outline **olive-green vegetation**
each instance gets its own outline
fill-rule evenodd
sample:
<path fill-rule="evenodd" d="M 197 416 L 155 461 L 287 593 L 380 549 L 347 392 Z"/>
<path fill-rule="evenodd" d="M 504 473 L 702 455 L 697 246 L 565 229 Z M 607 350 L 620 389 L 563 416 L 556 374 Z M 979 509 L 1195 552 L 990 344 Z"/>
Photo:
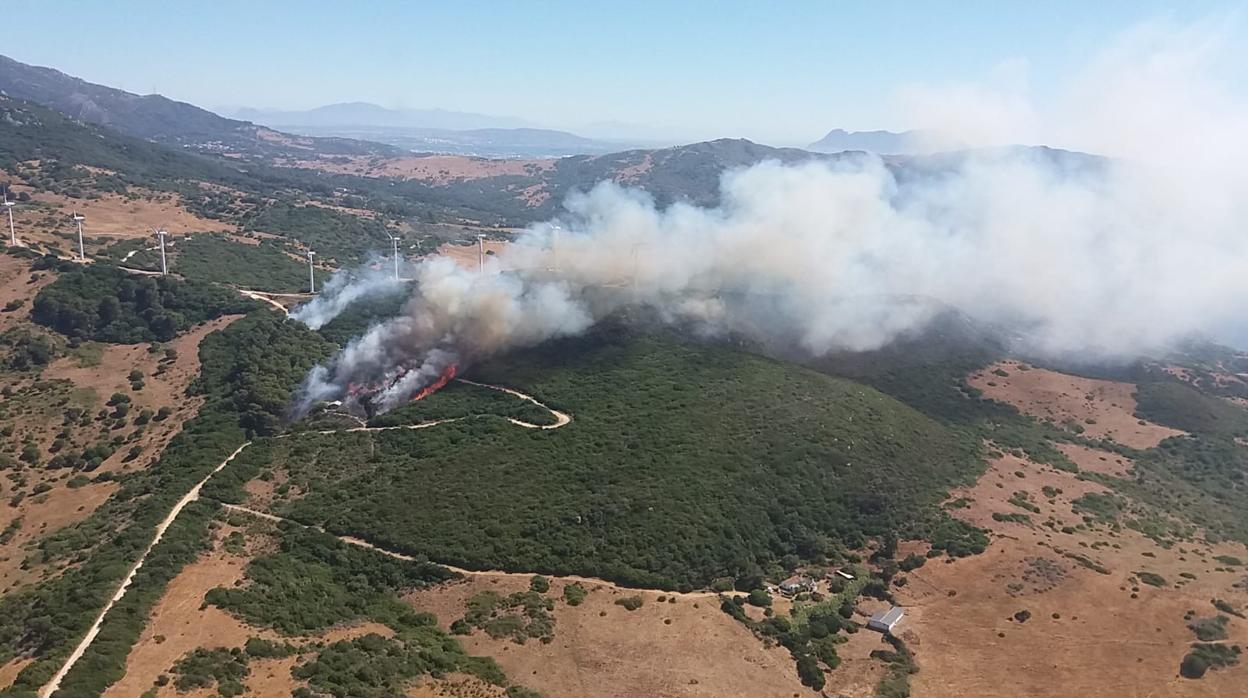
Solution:
<path fill-rule="evenodd" d="M 843 630 L 847 632 L 858 632 L 858 626 L 848 618 L 852 613 L 852 606 L 848 614 L 841 613 L 839 603 L 830 609 L 822 603 L 816 608 L 810 608 L 798 619 L 775 615 L 756 621 L 749 617 L 744 608 L 747 598 L 739 595 L 730 598 L 721 596 L 720 609 L 748 628 L 767 643 L 775 643 L 787 648 L 795 662 L 799 678 L 803 684 L 815 690 L 821 690 L 826 682 L 821 664 L 828 669 L 834 669 L 841 663 L 835 646 L 846 639 L 838 634 Z"/>
<path fill-rule="evenodd" d="M 1215 436 L 1248 436 L 1248 410 L 1216 397 L 1208 395 L 1177 381 L 1139 383 L 1136 394 L 1137 406 L 1136 413 L 1140 418 L 1185 431 Z"/>
<path fill-rule="evenodd" d="M 216 386 L 225 387 L 218 395 L 228 403 L 218 406 L 223 411 L 228 411 L 249 434 L 270 435 L 281 431 L 290 406 L 291 395 L 312 367 L 329 356 L 334 348 L 318 335 L 297 322 L 289 321 L 267 311 L 259 311 L 239 321 L 222 332 L 209 335 L 200 345 L 201 372 L 192 385 L 192 390 L 216 398 Z"/>
<path fill-rule="evenodd" d="M 370 420 L 369 426 L 392 426 L 444 419 L 453 419 L 489 415 L 512 418 L 531 424 L 542 425 L 554 424 L 556 420 L 550 411 L 501 391 L 460 382 L 452 382 L 442 389 L 424 399 L 410 403 Z"/>
<path fill-rule="evenodd" d="M 842 545 L 853 547 L 884 533 L 930 538 L 938 549 L 961 555 L 984 548 L 983 533 L 948 518 L 939 506 L 949 488 L 979 473 L 978 443 L 867 387 L 783 363 L 724 349 L 690 346 L 666 338 L 598 333 L 586 338 L 556 342 L 478 370 L 482 379 L 514 385 L 575 417 L 567 427 L 545 432 L 517 428 L 500 419 L 483 418 L 418 430 L 300 438 L 294 448 L 330 449 L 325 456 L 305 452 L 272 465 L 288 470 L 292 489 L 304 496 L 276 505 L 280 514 L 336 532 L 353 534 L 387 547 L 464 566 L 596 575 L 629 584 L 675 588 L 703 587 L 713 579 L 761 572 L 786 556 L 809 559 Z"/>
<path fill-rule="evenodd" d="M 117 493 L 86 519 L 43 538 L 27 560 L 28 564 L 65 568 L 42 583 L 5 595 L 0 601 L 0 662 L 21 655 L 35 657 L 3 695 L 28 696 L 47 680 L 114 591 L 122 576 L 151 540 L 157 523 L 181 496 L 244 442 L 248 430 L 279 423 L 286 406 L 285 398 L 309 367 L 324 356 L 328 344 L 302 326 L 284 321 L 265 311 L 259 311 L 204 339 L 200 349 L 202 372 L 194 387 L 207 400 L 197 416 L 187 422 L 154 465 L 124 477 Z M 62 696 L 94 695 L 120 676 L 129 647 L 138 636 L 143 620 L 168 581 L 202 547 L 211 506 L 195 503 L 185 509 L 140 570 L 134 585 L 106 618 L 96 642 L 64 680 Z"/>
<path fill-rule="evenodd" d="M 870 657 L 885 662 L 887 668 L 885 673 L 877 687 L 876 694 L 877 698 L 907 698 L 910 694 L 910 688 L 909 684 L 910 676 L 918 671 L 918 666 L 911 652 L 901 639 L 891 634 L 886 634 L 884 640 L 893 646 L 892 650 L 874 650 L 870 653 Z"/>
<path fill-rule="evenodd" d="M 244 313 L 257 306 L 255 302 L 242 298 L 227 289 L 203 283 L 187 282 L 168 277 L 133 276 L 114 267 L 99 264 L 80 268 L 73 265 L 51 284 L 41 290 L 35 299 L 32 314 L 34 320 L 72 338 L 121 343 L 168 341 L 189 327 L 226 314 Z"/>
<path fill-rule="evenodd" d="M 633 595 L 631 596 L 623 597 L 616 600 L 614 603 L 629 611 L 636 611 L 644 605 L 644 599 L 638 595 Z"/>
<path fill-rule="evenodd" d="M 408 296 L 405 292 L 373 296 L 358 300 L 320 329 L 319 333 L 334 344 L 342 346 L 352 339 L 361 335 L 373 324 L 397 316 Z"/>
<path fill-rule="evenodd" d="M 566 584 L 563 590 L 563 597 L 566 603 L 570 606 L 578 606 L 583 602 L 587 595 L 587 591 L 584 586 L 578 583 Z"/>
<path fill-rule="evenodd" d="M 240 648 L 227 649 L 223 648 L 197 648 L 180 658 L 173 666 L 171 671 L 175 676 L 174 685 L 180 691 L 188 691 L 198 688 L 210 688 L 216 685 L 218 695 L 228 698 L 243 694 L 246 690 L 243 681 L 250 672 L 248 665 L 249 655 Z"/>
<path fill-rule="evenodd" d="M 1143 451 L 1118 450 L 1134 460 L 1135 467 L 1128 478 L 1116 478 L 1095 474 L 1087 476 L 1126 496 L 1116 499 L 1116 508 L 1132 512 L 1125 523 L 1164 543 L 1191 538 L 1195 529 L 1200 529 L 1208 540 L 1231 539 L 1248 544 L 1248 451 L 1227 434 L 1193 431 L 1191 435 L 1166 439 L 1156 448 Z M 1183 531 L 1165 531 L 1158 528 L 1174 528 L 1172 523 L 1176 518 L 1188 524 Z"/>
<path fill-rule="evenodd" d="M 1136 575 L 1142 583 L 1157 587 L 1162 587 L 1166 585 L 1166 580 L 1160 575 L 1152 572 L 1144 571 L 1136 572 Z"/>
<path fill-rule="evenodd" d="M 359 260 L 368 249 L 390 249 L 390 234 L 384 223 L 318 206 L 289 204 L 279 204 L 266 207 L 245 222 L 249 229 L 274 234 L 297 241 L 314 250 L 323 257 L 345 263 Z"/>
<path fill-rule="evenodd" d="M 457 573 L 429 563 L 400 560 L 376 552 L 345 544 L 328 535 L 295 526 L 282 526 L 280 550 L 255 558 L 246 568 L 247 583 L 241 587 L 212 589 L 205 600 L 254 625 L 271 628 L 290 636 L 316 635 L 336 625 L 366 620 L 386 625 L 396 632 L 393 639 L 374 634 L 325 646 L 293 669 L 293 676 L 307 681 L 314 695 L 400 697 L 410 679 L 427 674 L 439 675 L 454 671 L 468 672 L 494 684 L 507 685 L 506 677 L 491 659 L 468 656 L 454 639 L 438 629 L 434 616 L 418 612 L 398 597 L 400 593 L 458 577 Z M 263 655 L 269 648 L 255 647 Z M 250 641 L 246 653 L 254 654 Z"/>
<path fill-rule="evenodd" d="M 1241 649 L 1238 645 L 1230 646 L 1222 644 L 1202 643 L 1195 643 L 1189 652 L 1183 659 L 1180 666 L 1180 673 L 1184 678 L 1193 679 L 1202 678 L 1208 670 L 1235 665 L 1240 661 Z"/>
<path fill-rule="evenodd" d="M 551 613 L 556 602 L 535 590 L 516 592 L 506 596 L 487 590 L 475 594 L 467 600 L 465 615 L 458 626 L 452 626 L 453 630 L 461 631 L 469 627 L 481 629 L 495 639 L 509 638 L 518 644 L 523 644 L 528 639 L 533 638 L 547 644 L 553 640 L 556 620 Z"/>
<path fill-rule="evenodd" d="M 254 245 L 233 241 L 222 235 L 193 235 L 178 240 L 172 266 L 173 270 L 189 280 L 222 283 L 264 291 L 283 292 L 306 292 L 308 288 L 308 264 L 293 258 L 279 242 L 263 239 Z M 328 278 L 328 273 L 318 268 L 316 272 L 318 287 Z"/>
<path fill-rule="evenodd" d="M 1211 618 L 1197 618 L 1192 620 L 1188 626 L 1200 641 L 1207 642 L 1227 639 L 1227 633 L 1226 628 L 1230 619 L 1222 614 Z"/>
<path fill-rule="evenodd" d="M 17 326 L 0 333 L 0 369 L 17 372 L 40 369 L 56 358 L 60 351 L 58 344 L 53 338 L 27 327 Z"/>
<path fill-rule="evenodd" d="M 249 563 L 246 572 L 250 584 L 240 588 L 215 588 L 208 593 L 206 600 L 257 626 L 271 627 L 287 635 L 306 635 L 319 633 L 337 624 L 366 619 L 397 626 L 408 624 L 420 625 L 426 621 L 393 595 L 398 591 L 423 587 L 459 576 L 437 565 L 403 561 L 339 542 L 330 536 L 294 527 L 283 533 L 280 551 L 259 557 Z"/>

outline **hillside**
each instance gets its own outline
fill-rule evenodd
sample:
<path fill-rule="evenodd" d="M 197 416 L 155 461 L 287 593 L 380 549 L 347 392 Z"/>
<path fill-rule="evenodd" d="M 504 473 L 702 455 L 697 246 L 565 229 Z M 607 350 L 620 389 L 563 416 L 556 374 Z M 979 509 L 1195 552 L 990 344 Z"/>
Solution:
<path fill-rule="evenodd" d="M 228 119 L 193 105 L 168 99 L 160 95 L 140 95 L 88 82 L 53 69 L 28 65 L 0 55 L 0 91 L 8 96 L 31 101 L 53 109 L 73 119 L 110 128 L 133 137 L 212 152 L 228 152 L 252 155 L 302 151 L 345 154 L 394 154 L 394 149 L 382 145 L 344 139 L 293 139 L 244 121 Z"/>
<path fill-rule="evenodd" d="M 953 526 L 938 508 L 948 489 L 978 473 L 978 444 L 865 386 L 729 350 L 686 346 L 667 338 L 602 332 L 585 339 L 557 342 L 474 371 L 473 378 L 517 387 L 574 416 L 570 425 L 537 435 L 495 420 L 475 420 L 420 433 L 399 431 L 306 438 L 297 444 L 273 443 L 270 457 L 259 466 L 290 485 L 290 494 L 270 504 L 271 512 L 400 550 L 467 567 L 591 575 L 627 584 L 689 589 L 705 586 L 715 579 L 782 574 L 779 569 L 860 547 L 867 536 L 892 535 L 930 538 L 937 547 L 961 554 L 974 547 L 974 532 Z M 466 399 L 452 391 L 422 401 L 417 421 L 463 415 L 461 408 L 443 409 L 439 402 Z M 408 507 L 406 491 L 424 492 L 422 507 Z"/>

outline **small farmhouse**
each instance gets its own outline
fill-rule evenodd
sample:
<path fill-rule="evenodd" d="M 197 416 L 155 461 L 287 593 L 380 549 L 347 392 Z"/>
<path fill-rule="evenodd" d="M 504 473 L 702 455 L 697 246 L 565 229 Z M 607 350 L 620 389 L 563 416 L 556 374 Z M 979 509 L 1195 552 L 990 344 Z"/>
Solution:
<path fill-rule="evenodd" d="M 816 591 L 816 582 L 807 576 L 796 575 L 781 582 L 779 588 L 781 593 L 786 596 L 793 596 L 802 593 Z"/>
<path fill-rule="evenodd" d="M 870 618 L 867 624 L 867 628 L 883 633 L 891 633 L 896 625 L 901 621 L 904 616 L 904 612 L 902 608 L 898 607 L 891 607 L 889 610 L 877 613 Z"/>

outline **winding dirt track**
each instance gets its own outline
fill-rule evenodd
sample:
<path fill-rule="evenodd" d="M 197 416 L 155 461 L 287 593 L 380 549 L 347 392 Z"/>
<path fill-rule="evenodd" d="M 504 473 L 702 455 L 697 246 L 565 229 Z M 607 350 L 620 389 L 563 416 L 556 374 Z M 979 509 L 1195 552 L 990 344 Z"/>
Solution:
<path fill-rule="evenodd" d="M 330 534 L 319 526 L 310 525 L 239 505 L 224 503 L 220 503 L 223 508 L 277 523 L 286 523 L 327 534 L 347 544 L 371 550 L 392 558 L 414 562 L 420 559 L 398 552 L 389 550 L 355 537 Z M 465 576 L 492 577 L 514 577 L 527 579 L 533 576 L 534 572 L 511 572 L 499 570 L 472 570 L 440 562 L 430 561 L 434 564 Z M 637 587 L 627 587 L 632 591 L 645 591 L 683 598 L 705 598 L 718 597 L 721 593 L 712 591 L 679 592 L 663 589 L 649 589 Z M 548 577 L 569 582 L 579 582 L 610 587 L 625 588 L 604 579 L 574 575 L 559 575 L 547 574 Z"/>
<path fill-rule="evenodd" d="M 240 446 L 181 498 L 157 527 L 155 535 L 123 580 L 112 597 L 101 611 L 86 634 L 67 659 L 50 680 L 38 693 L 39 698 L 48 698 L 56 692 L 65 676 L 84 654 L 99 633 L 106 615 L 123 596 L 152 549 L 159 543 L 168 528 L 189 503 L 198 499 L 203 486 L 253 442 L 248 441 Z M 537 425 L 510 418 L 509 422 L 524 428 L 553 429 L 564 426 L 571 421 L 571 416 L 549 408 L 531 396 L 516 390 L 499 386 L 469 381 L 462 382 L 507 393 L 546 409 L 555 417 L 556 423 L 552 425 Z M 423 429 L 461 420 L 465 417 L 389 427 L 358 427 L 309 433 L 324 434 L 385 431 L 399 429 Z M 350 544 L 369 548 L 398 559 L 413 560 L 408 556 L 378 548 L 362 540 L 339 536 L 340 540 Z M 233 505 L 223 504 L 228 508 L 276 521 L 282 521 L 279 517 Z M 443 565 L 462 574 L 478 574 L 474 572 Z M 295 437 L 299 434 L 285 434 L 282 438 Z M 602 580 L 588 580 L 597 583 L 610 584 Z"/>
<path fill-rule="evenodd" d="M 83 639 L 52 678 L 39 692 L 40 698 L 44 698 L 53 694 L 58 688 L 65 675 L 82 656 L 98 634 L 107 613 L 123 596 L 150 552 L 163 537 L 166 531 L 180 513 L 189 503 L 198 499 L 202 488 L 212 476 L 221 470 L 252 442 L 248 441 L 240 446 L 200 481 L 178 501 L 157 527 L 155 535 L 128 573 L 112 597 L 101 611 Z"/>

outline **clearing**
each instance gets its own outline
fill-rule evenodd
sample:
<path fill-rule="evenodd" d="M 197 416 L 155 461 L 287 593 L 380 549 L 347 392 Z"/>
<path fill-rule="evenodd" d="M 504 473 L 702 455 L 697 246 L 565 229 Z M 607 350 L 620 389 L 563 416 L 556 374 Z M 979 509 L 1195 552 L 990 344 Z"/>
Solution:
<path fill-rule="evenodd" d="M 1178 678 L 1178 666 L 1194 637 L 1184 616 L 1190 610 L 1203 617 L 1217 615 L 1209 599 L 1224 599 L 1242 610 L 1248 603 L 1243 570 L 1224 567 L 1214 555 L 1245 557 L 1245 546 L 1227 543 L 1212 546 L 1200 539 L 1164 548 L 1137 531 L 1110 523 L 1088 523 L 1072 509 L 1072 502 L 1087 493 L 1102 493 L 1105 488 L 1071 474 L 1006 454 L 996 459 L 976 485 L 953 494 L 970 502 L 953 514 L 991 530 L 993 540 L 985 554 L 952 560 L 935 559 L 908 574 L 908 584 L 894 592 L 908 613 L 898 631 L 915 652 L 922 670 L 912 678 L 915 696 L 1148 696 L 1240 696 L 1248 676 L 1248 665 L 1219 669 L 1196 681 Z M 1248 644 L 1248 621 L 1231 619 L 1228 642 Z M 1162 575 L 1167 584 L 1158 588 L 1138 581 L 1140 570 Z M 1027 515 L 1031 521 L 994 519 L 993 514 Z M 1023 610 L 1031 614 L 1023 623 L 1012 617 Z"/>
<path fill-rule="evenodd" d="M 1020 411 L 1037 419 L 1054 423 L 1093 438 L 1107 437 L 1132 448 L 1144 449 L 1154 447 L 1166 438 L 1180 435 L 1184 432 L 1136 418 L 1135 386 L 1127 383 L 1085 378 L 1029 366 L 1014 360 L 1004 360 L 993 364 L 968 376 L 968 383 L 989 398 L 1012 405 Z"/>

